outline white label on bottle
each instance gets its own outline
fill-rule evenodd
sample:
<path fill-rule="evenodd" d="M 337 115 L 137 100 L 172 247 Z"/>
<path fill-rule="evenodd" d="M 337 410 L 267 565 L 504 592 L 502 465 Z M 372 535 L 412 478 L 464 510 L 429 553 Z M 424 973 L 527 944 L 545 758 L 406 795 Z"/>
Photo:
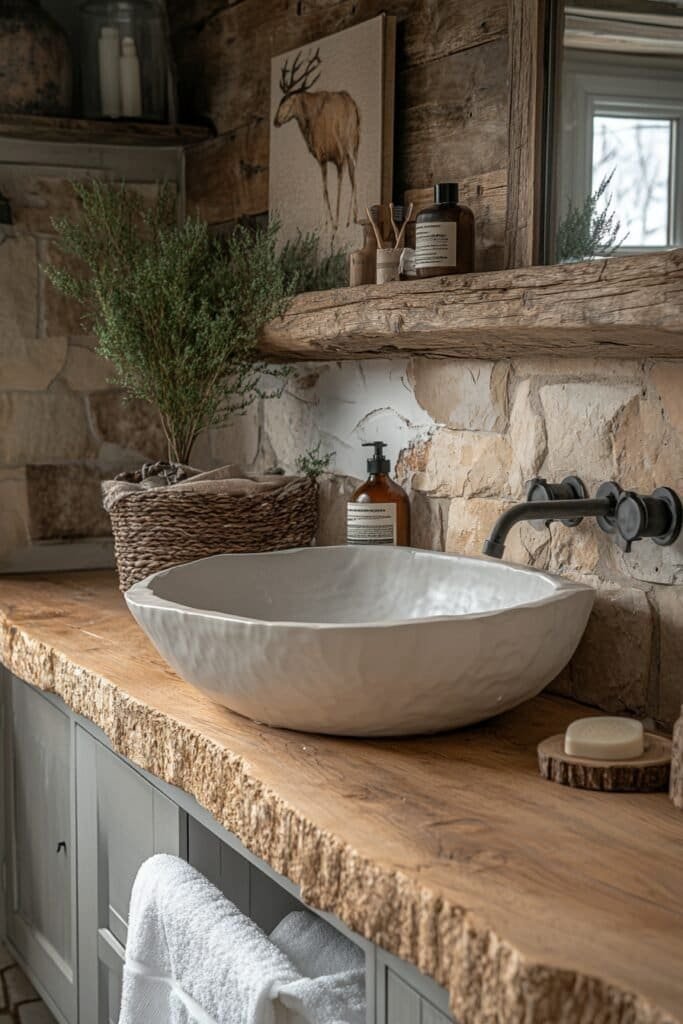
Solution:
<path fill-rule="evenodd" d="M 416 269 L 438 267 L 455 267 L 457 260 L 457 222 L 433 222 L 431 223 L 417 223 L 416 228 Z"/>
<path fill-rule="evenodd" d="M 347 544 L 380 544 L 395 545 L 397 541 L 396 505 L 392 503 L 347 502 Z"/>

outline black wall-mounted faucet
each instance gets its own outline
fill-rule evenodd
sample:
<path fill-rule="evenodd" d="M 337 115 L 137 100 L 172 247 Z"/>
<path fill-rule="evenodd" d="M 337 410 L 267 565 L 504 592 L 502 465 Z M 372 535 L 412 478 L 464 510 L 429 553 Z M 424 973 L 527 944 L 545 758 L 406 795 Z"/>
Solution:
<path fill-rule="evenodd" d="M 665 487 L 659 488 L 647 496 L 624 490 L 614 482 L 602 483 L 594 498 L 589 498 L 585 486 L 578 477 L 570 476 L 558 484 L 550 484 L 541 478 L 532 479 L 527 490 L 527 500 L 511 507 L 498 518 L 483 548 L 483 554 L 498 558 L 503 556 L 506 539 L 510 530 L 516 523 L 524 521 L 538 522 L 546 525 L 555 520 L 571 527 L 578 525 L 584 517 L 595 517 L 602 531 L 615 535 L 618 545 L 628 552 L 633 542 L 648 537 L 663 546 L 673 544 L 679 535 L 683 519 L 681 501 L 673 490 Z"/>

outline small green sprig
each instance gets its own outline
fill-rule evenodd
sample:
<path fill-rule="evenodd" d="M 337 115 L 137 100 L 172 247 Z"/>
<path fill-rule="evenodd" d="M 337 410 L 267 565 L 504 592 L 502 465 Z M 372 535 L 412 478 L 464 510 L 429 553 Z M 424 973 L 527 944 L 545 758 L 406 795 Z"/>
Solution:
<path fill-rule="evenodd" d="M 339 288 L 348 285 L 348 271 L 345 251 L 332 250 L 326 255 L 320 254 L 320 240 L 318 235 L 314 233 L 303 234 L 299 232 L 296 238 L 286 242 L 280 255 L 286 285 L 295 293 L 325 290 Z"/>
<path fill-rule="evenodd" d="M 296 466 L 300 473 L 309 477 L 312 479 L 316 479 L 328 469 L 336 452 L 321 453 L 321 441 L 315 446 L 296 458 Z"/>
<path fill-rule="evenodd" d="M 598 207 L 610 184 L 615 171 L 604 178 L 595 192 L 587 196 L 582 206 L 578 207 L 569 200 L 567 211 L 559 226 L 557 236 L 557 258 L 561 262 L 611 256 L 623 242 L 625 237 L 617 241 L 621 230 L 621 224 L 614 211 L 610 210 L 612 197 L 608 195 L 600 213 Z"/>

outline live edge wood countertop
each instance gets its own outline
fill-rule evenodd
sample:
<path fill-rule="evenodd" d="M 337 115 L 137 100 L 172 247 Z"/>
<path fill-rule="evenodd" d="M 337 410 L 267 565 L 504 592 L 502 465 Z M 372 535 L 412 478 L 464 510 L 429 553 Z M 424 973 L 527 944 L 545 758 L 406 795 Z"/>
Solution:
<path fill-rule="evenodd" d="M 563 729 L 582 709 L 558 698 L 541 697 L 487 724 L 437 737 L 392 741 L 353 741 L 264 728 L 234 715 L 195 692 L 164 665 L 129 614 L 109 572 L 0 578 L 0 661 L 23 680 L 60 696 L 74 711 L 100 726 L 120 753 L 158 777 L 190 793 L 253 852 L 297 884 L 309 905 L 333 912 L 358 933 L 414 964 L 449 989 L 453 1012 L 462 1024 L 667 1024 L 683 1022 L 683 818 L 664 794 L 637 795 L 604 794 L 568 789 L 540 779 L 534 750 L 539 739 Z"/>

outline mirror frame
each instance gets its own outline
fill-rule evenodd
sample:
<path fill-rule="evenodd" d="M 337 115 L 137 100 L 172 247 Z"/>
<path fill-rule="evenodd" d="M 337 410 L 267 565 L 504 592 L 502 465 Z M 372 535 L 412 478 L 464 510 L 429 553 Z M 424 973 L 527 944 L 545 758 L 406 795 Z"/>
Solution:
<path fill-rule="evenodd" d="M 551 215 L 554 186 L 552 178 L 553 154 L 558 93 L 552 86 L 558 63 L 562 37 L 563 9 L 559 0 L 508 0 L 509 63 L 510 83 L 508 134 L 508 194 L 505 239 L 505 268 L 524 267 L 546 263 L 552 230 Z"/>

